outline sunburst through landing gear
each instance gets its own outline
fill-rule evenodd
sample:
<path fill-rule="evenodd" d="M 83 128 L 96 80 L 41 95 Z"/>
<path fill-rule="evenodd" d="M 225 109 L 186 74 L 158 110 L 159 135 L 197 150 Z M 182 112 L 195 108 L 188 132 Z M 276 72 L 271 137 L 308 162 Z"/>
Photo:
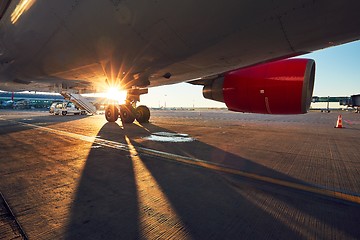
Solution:
<path fill-rule="evenodd" d="M 105 114 L 106 120 L 110 122 L 114 122 L 120 117 L 123 123 L 133 123 L 135 119 L 140 123 L 145 123 L 149 121 L 150 117 L 150 111 L 148 107 L 143 105 L 136 107 L 136 103 L 140 101 L 140 95 L 145 94 L 149 91 L 146 89 L 133 88 L 128 90 L 127 89 L 127 94 L 125 104 L 120 105 L 114 104 L 109 105 L 106 107 Z"/>

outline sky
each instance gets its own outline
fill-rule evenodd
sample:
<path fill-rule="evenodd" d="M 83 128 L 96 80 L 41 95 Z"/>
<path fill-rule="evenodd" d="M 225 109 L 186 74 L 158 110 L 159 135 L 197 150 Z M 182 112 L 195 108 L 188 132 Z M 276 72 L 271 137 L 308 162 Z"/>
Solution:
<path fill-rule="evenodd" d="M 315 83 L 313 96 L 348 96 L 356 94 L 360 94 L 360 41 L 350 43 L 316 51 L 312 53 L 300 56 L 301 57 L 314 59 L 316 63 Z M 202 87 L 184 83 L 172 85 L 150 88 L 148 94 L 142 95 L 140 104 L 146 105 L 150 107 L 180 107 L 226 107 L 225 104 L 203 98 L 202 93 Z"/>

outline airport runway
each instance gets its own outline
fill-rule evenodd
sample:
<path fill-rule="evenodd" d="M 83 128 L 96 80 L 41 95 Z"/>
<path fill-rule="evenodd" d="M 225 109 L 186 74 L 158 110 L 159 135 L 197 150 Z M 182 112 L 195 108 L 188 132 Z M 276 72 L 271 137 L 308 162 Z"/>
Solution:
<path fill-rule="evenodd" d="M 122 126 L 120 119 L 115 123 L 107 123 L 103 115 L 91 116 L 52 116 L 45 112 L 0 111 L 0 223 L 0 239 L 209 239 L 360 239 L 360 114 L 342 112 L 345 129 L 334 128 L 339 112 L 323 113 L 314 112 L 304 115 L 279 116 L 235 113 L 222 110 L 204 111 L 152 111 L 151 122 L 143 125 L 135 124 Z"/>

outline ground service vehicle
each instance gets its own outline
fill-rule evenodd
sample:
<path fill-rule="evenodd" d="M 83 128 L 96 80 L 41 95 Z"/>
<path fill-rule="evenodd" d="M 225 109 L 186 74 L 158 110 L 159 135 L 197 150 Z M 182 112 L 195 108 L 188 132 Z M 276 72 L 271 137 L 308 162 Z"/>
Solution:
<path fill-rule="evenodd" d="M 60 103 L 62 103 L 62 100 L 61 102 L 59 101 L 57 102 L 53 102 L 50 107 L 49 109 L 49 113 L 52 113 L 53 115 L 55 107 Z"/>
<path fill-rule="evenodd" d="M 55 104 L 53 112 L 56 115 L 62 115 L 64 116 L 69 114 L 80 115 L 85 115 L 86 113 L 86 111 L 78 108 L 71 102 L 60 102 L 56 104 Z"/>

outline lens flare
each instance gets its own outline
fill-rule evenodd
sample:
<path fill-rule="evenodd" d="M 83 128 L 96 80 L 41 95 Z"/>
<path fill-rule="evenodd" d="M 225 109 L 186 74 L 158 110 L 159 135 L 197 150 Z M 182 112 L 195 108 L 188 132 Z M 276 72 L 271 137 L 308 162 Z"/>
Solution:
<path fill-rule="evenodd" d="M 110 87 L 107 92 L 106 94 L 106 98 L 109 100 L 112 100 L 117 102 L 120 103 L 124 102 L 126 97 L 126 93 L 125 91 L 121 91 L 117 88 L 113 87 Z"/>

